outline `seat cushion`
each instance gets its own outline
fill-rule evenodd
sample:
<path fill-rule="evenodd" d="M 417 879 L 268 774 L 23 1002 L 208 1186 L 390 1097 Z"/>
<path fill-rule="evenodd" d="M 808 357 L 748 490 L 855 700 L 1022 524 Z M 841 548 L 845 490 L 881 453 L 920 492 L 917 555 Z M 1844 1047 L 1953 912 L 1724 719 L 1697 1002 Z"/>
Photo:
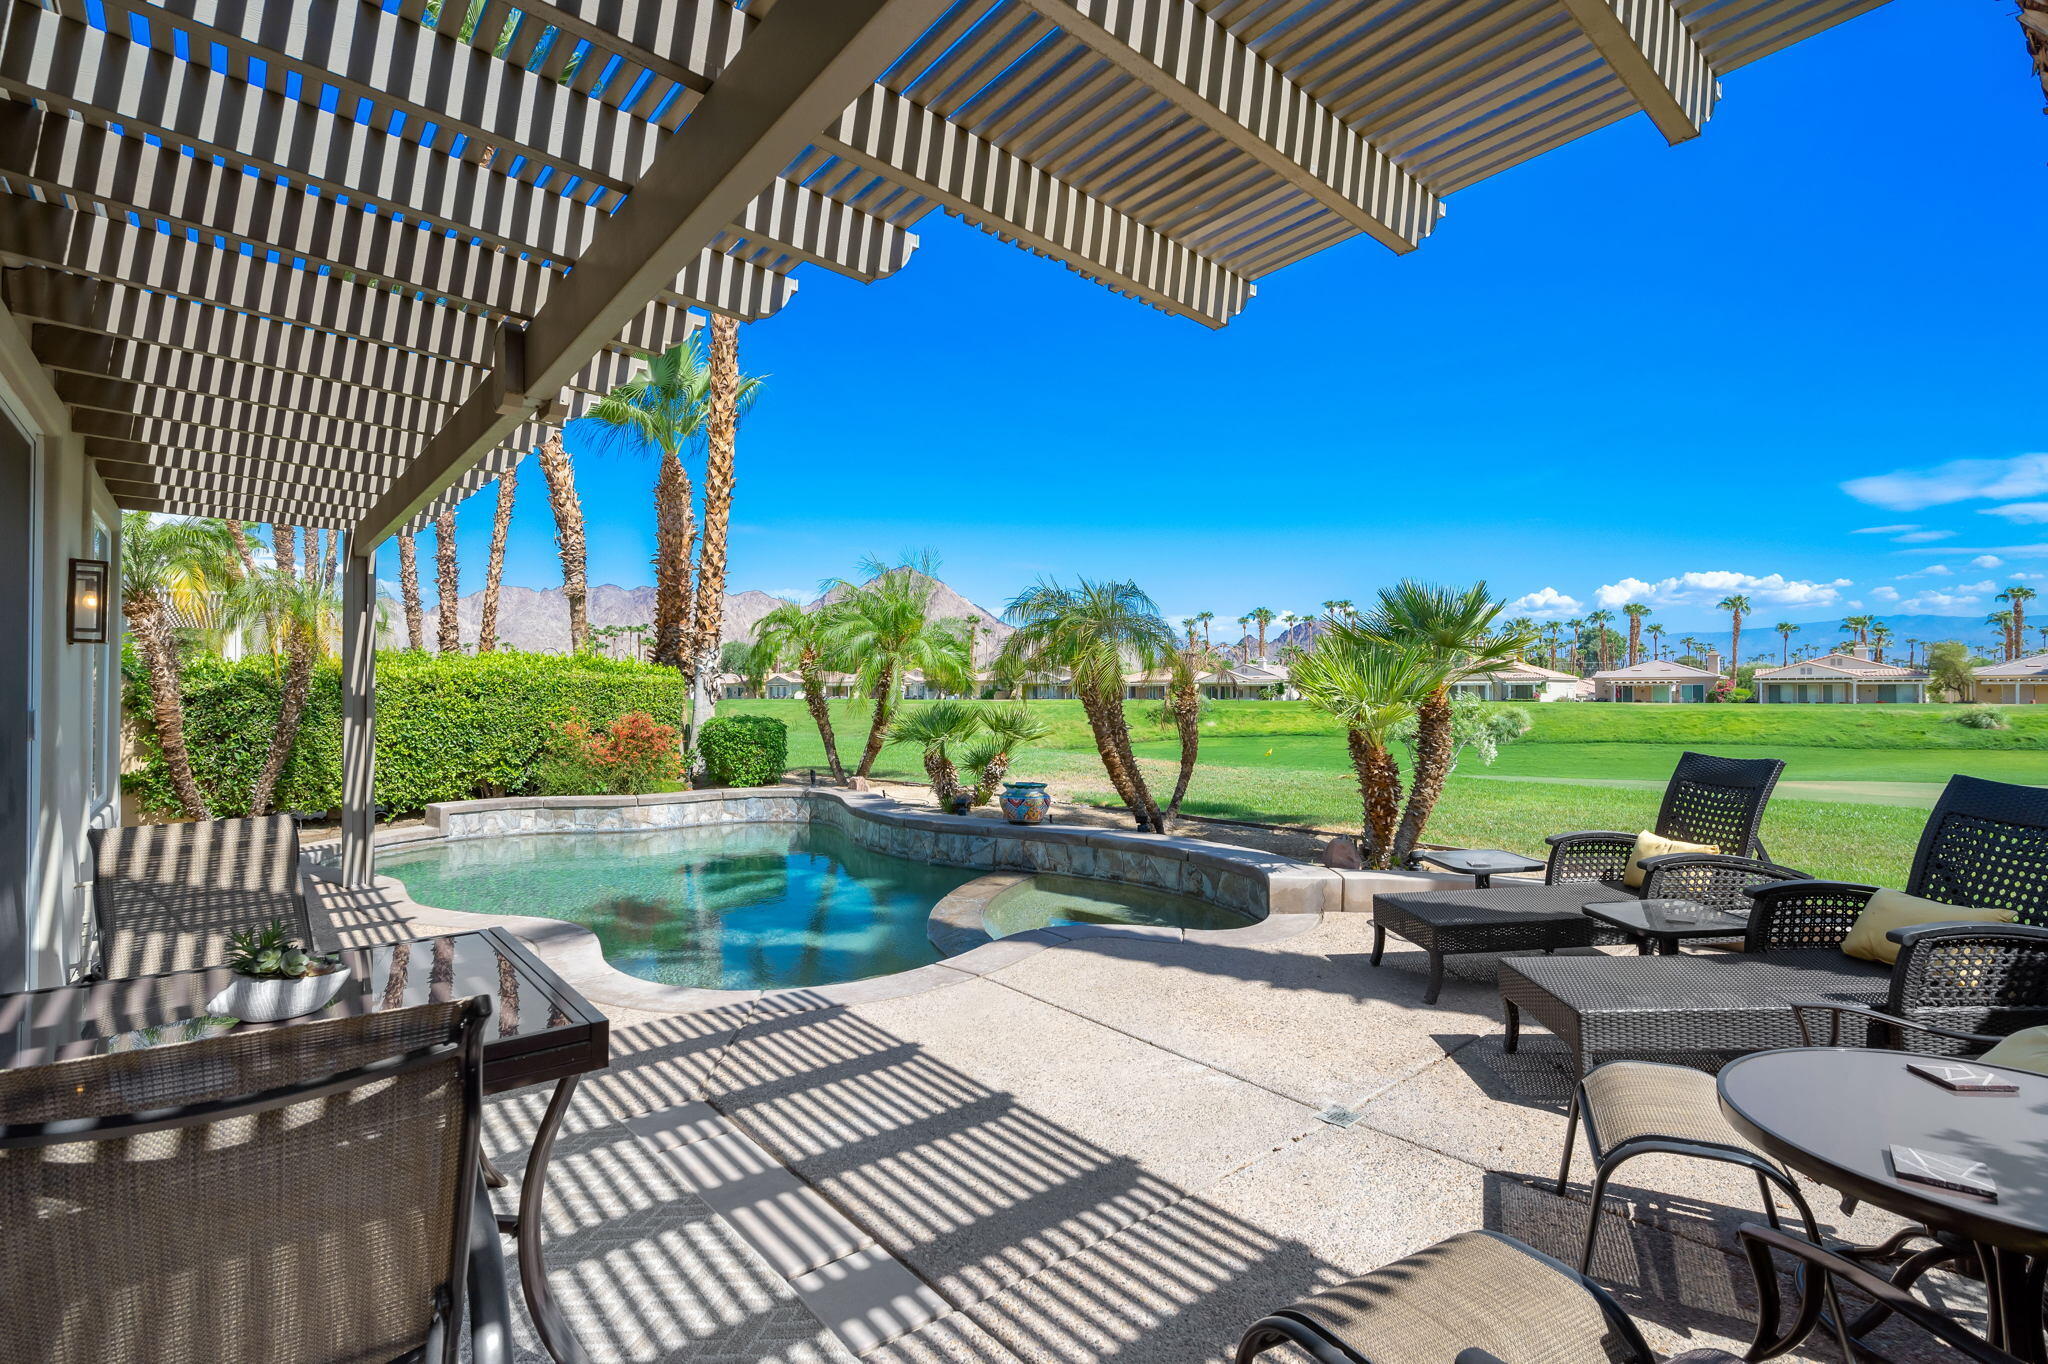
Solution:
<path fill-rule="evenodd" d="M 1715 1077 L 1695 1068 L 1623 1059 L 1598 1066 L 1584 1077 L 1585 1119 L 1595 1154 L 1603 1154 L 1636 1139 L 1654 1137 L 1727 1146 L 1744 1150 L 1753 1149 L 1721 1113 Z"/>
<path fill-rule="evenodd" d="M 2036 1026 L 2015 1032 L 1994 1046 L 1979 1059 L 1986 1064 L 2048 1075 L 2048 1026 Z"/>
<path fill-rule="evenodd" d="M 1374 906 L 1388 905 L 1438 927 L 1458 927 L 1518 923 L 1547 918 L 1567 922 L 1583 918 L 1584 904 L 1612 898 L 1612 892 L 1600 882 L 1582 882 L 1560 885 L 1499 885 L 1483 889 L 1385 894 L 1375 895 Z"/>
<path fill-rule="evenodd" d="M 1679 853 L 1717 853 L 1721 850 L 1713 845 L 1689 842 L 1667 837 L 1646 830 L 1638 833 L 1634 848 L 1624 870 L 1623 883 L 1630 888 L 1640 888 L 1646 883 L 1647 875 L 1641 864 L 1644 859 Z"/>
<path fill-rule="evenodd" d="M 1958 922 L 2014 922 L 2014 914 L 2008 910 L 1959 907 L 1889 889 L 1879 889 L 1864 905 L 1841 944 L 1841 951 L 1854 958 L 1891 965 L 1896 962 L 1900 947 L 1886 936 L 1893 930 L 1931 923 Z"/>

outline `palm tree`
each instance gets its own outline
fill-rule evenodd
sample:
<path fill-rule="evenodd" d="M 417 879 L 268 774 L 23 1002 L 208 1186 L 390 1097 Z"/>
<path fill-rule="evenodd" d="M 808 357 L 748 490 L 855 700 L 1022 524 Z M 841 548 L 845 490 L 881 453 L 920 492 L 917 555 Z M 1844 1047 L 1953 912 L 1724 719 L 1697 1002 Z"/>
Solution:
<path fill-rule="evenodd" d="M 2022 585 L 2013 585 L 1997 595 L 1996 600 L 2007 602 L 2011 605 L 2013 620 L 2010 638 L 2010 657 L 2017 658 L 2024 652 L 2025 618 L 2025 604 L 2037 596 L 2036 590 Z"/>
<path fill-rule="evenodd" d="M 1868 614 L 1843 617 L 1839 629 L 1844 633 L 1854 634 L 1854 644 L 1861 645 L 1867 643 L 1869 630 L 1874 618 Z"/>
<path fill-rule="evenodd" d="M 1611 610 L 1599 609 L 1586 614 L 1586 623 L 1594 628 L 1598 670 L 1603 671 L 1607 670 L 1611 661 L 1610 642 L 1612 635 L 1609 625 L 1615 617 Z"/>
<path fill-rule="evenodd" d="M 243 521 L 231 518 L 224 522 L 241 569 L 241 576 L 245 578 L 255 576 L 257 569 L 250 540 Z"/>
<path fill-rule="evenodd" d="M 1782 621 L 1772 626 L 1773 630 L 1781 636 L 1781 666 L 1790 665 L 1790 637 L 1802 629 L 1800 624 Z"/>
<path fill-rule="evenodd" d="M 1210 624 L 1215 618 L 1215 613 L 1211 611 L 1201 611 L 1191 618 L 1201 625 L 1203 645 L 1207 649 L 1210 644 Z"/>
<path fill-rule="evenodd" d="M 1908 637 L 1906 641 L 1909 648 L 1909 655 L 1907 667 L 1917 667 L 1917 655 L 1918 647 L 1923 641 L 1916 637 Z"/>
<path fill-rule="evenodd" d="M 959 700 L 939 700 L 908 710 L 893 720 L 887 738 L 888 743 L 911 743 L 919 746 L 925 770 L 940 808 L 950 812 L 961 792 L 957 767 L 953 760 L 953 747 L 965 745 L 981 728 L 974 706 Z"/>
<path fill-rule="evenodd" d="M 1752 602 L 1746 595 L 1733 594 L 1722 599 L 1716 604 L 1718 609 L 1730 611 L 1732 625 L 1729 676 L 1738 676 L 1740 653 L 1740 639 L 1743 617 L 1752 610 Z"/>
<path fill-rule="evenodd" d="M 1377 604 L 1356 628 L 1374 640 L 1412 655 L 1429 671 L 1430 685 L 1417 705 L 1410 790 L 1393 846 L 1394 865 L 1402 865 L 1420 839 L 1449 775 L 1454 755 L 1452 690 L 1455 683 L 1473 675 L 1494 671 L 1517 659 L 1530 641 L 1531 632 L 1513 628 L 1494 630 L 1504 603 L 1492 598 L 1483 580 L 1459 591 L 1406 579 L 1379 592 Z"/>
<path fill-rule="evenodd" d="M 564 595 L 569 614 L 569 638 L 571 653 L 580 653 L 588 646 L 589 632 L 587 613 L 586 552 L 584 522 L 575 485 L 573 469 L 559 430 L 552 428 L 535 454 L 548 488 L 552 512 L 557 529 L 556 542 L 563 573 Z"/>
<path fill-rule="evenodd" d="M 266 758 L 251 790 L 249 808 L 251 815 L 270 814 L 276 793 L 299 736 L 309 696 L 314 665 L 327 651 L 338 633 L 340 604 L 329 583 L 320 574 L 297 576 L 275 572 L 246 581 L 230 594 L 233 612 L 242 619 L 261 617 L 275 622 L 283 667 L 279 691 L 279 710 L 271 731 Z"/>
<path fill-rule="evenodd" d="M 408 530 L 398 534 L 398 549 L 403 609 L 407 632 L 407 646 L 410 650 L 423 652 L 425 648 L 423 612 L 418 573 L 416 540 L 413 533 Z"/>
<path fill-rule="evenodd" d="M 1257 628 L 1257 657 L 1262 663 L 1267 657 L 1267 629 L 1276 618 L 1276 613 L 1268 608 L 1258 607 L 1248 611 L 1246 619 Z"/>
<path fill-rule="evenodd" d="M 714 714 L 716 698 L 708 675 L 723 636 L 728 536 L 736 476 L 736 436 L 739 420 L 758 395 L 761 379 L 740 375 L 737 351 L 738 321 L 729 315 L 713 313 L 710 330 L 709 382 L 705 420 L 706 464 L 703 535 L 698 556 L 692 645 L 695 657 L 686 659 L 685 674 L 696 683 L 688 737 L 693 748 L 696 730 Z M 972 679 L 973 633 L 971 621 L 967 632 L 968 674 Z"/>
<path fill-rule="evenodd" d="M 295 536 L 293 528 L 279 524 L 271 524 L 271 530 L 274 564 L 282 571 L 289 573 L 296 571 Z"/>
<path fill-rule="evenodd" d="M 2041 638 L 2040 642 L 2043 650 L 2048 650 L 2048 625 L 2044 625 L 2037 628 Z"/>
<path fill-rule="evenodd" d="M 795 601 L 783 601 L 753 625 L 756 642 L 771 651 L 779 666 L 794 667 L 801 680 L 807 708 L 817 728 L 834 782 L 844 782 L 845 773 L 837 748 L 822 676 L 827 666 L 827 641 L 833 618 L 829 606 L 807 612 Z"/>
<path fill-rule="evenodd" d="M 1628 619 L 1628 644 L 1627 648 L 1628 666 L 1635 666 L 1641 659 L 1641 637 L 1643 625 L 1643 619 L 1652 613 L 1653 608 L 1645 604 L 1630 602 L 1621 609 Z"/>
<path fill-rule="evenodd" d="M 2014 657 L 2012 643 L 2013 613 L 2010 609 L 1987 614 L 1984 622 L 1999 629 L 2001 637 L 2001 650 L 2003 658 L 2009 661 Z"/>
<path fill-rule="evenodd" d="M 1544 627 L 1548 666 L 1557 670 L 1560 661 L 1559 654 L 1561 646 L 1562 626 L 1554 620 Z M 1662 627 L 1652 627 L 1660 631 Z"/>
<path fill-rule="evenodd" d="M 1248 614 L 1236 618 L 1241 631 L 1240 640 L 1235 647 L 1239 660 L 1249 662 L 1251 657 L 1251 651 L 1249 643 L 1250 629 L 1252 622 L 1252 617 Z"/>
<path fill-rule="evenodd" d="M 492 533 L 487 560 L 485 585 L 482 598 L 477 650 L 481 655 L 495 650 L 499 600 L 506 550 L 516 490 L 516 463 L 497 477 L 497 496 Z"/>
<path fill-rule="evenodd" d="M 1304 700 L 1336 718 L 1344 727 L 1362 804 L 1361 853 L 1367 867 L 1393 868 L 1401 813 L 1402 775 L 1391 747 L 1396 731 L 1432 692 L 1439 678 L 1416 650 L 1389 643 L 1346 621 L 1319 636 L 1311 648 L 1293 661 L 1290 681 Z"/>
<path fill-rule="evenodd" d="M 890 569 L 871 559 L 864 566 L 868 575 L 862 584 L 834 583 L 826 594 L 833 604 L 823 652 L 848 663 L 856 681 L 856 694 L 870 696 L 874 704 L 871 728 L 855 775 L 867 778 L 884 743 L 901 696 L 904 674 L 915 668 L 940 689 L 964 690 L 971 686 L 972 670 L 965 636 L 957 621 L 936 619 L 929 613 L 935 589 L 931 560 L 923 559 Z"/>
<path fill-rule="evenodd" d="M 1652 638 L 1652 657 L 1661 659 L 1663 655 L 1662 639 L 1666 632 L 1666 627 L 1657 623 L 1651 623 L 1645 626 L 1646 631 Z"/>
<path fill-rule="evenodd" d="M 1893 629 L 1879 620 L 1873 624 L 1870 630 L 1870 638 L 1873 645 L 1873 658 L 1875 662 L 1884 663 L 1885 648 L 1894 636 Z"/>
<path fill-rule="evenodd" d="M 1586 621 L 1582 618 L 1571 618 L 1565 622 L 1572 632 L 1571 671 L 1582 676 L 1584 663 L 1582 635 Z"/>
<path fill-rule="evenodd" d="M 461 653 L 459 613 L 459 577 L 454 512 L 452 507 L 445 507 L 435 515 L 437 582 L 437 623 L 438 649 L 444 653 Z"/>
<path fill-rule="evenodd" d="M 1191 638 L 1187 647 L 1173 650 L 1166 657 L 1169 679 L 1166 697 L 1166 709 L 1175 727 L 1180 746 L 1179 769 L 1174 790 L 1165 812 L 1168 818 L 1177 817 L 1195 771 L 1199 747 L 1201 702 L 1199 676 L 1203 671 L 1213 671 L 1224 662 L 1205 646 L 1198 646 Z"/>
<path fill-rule="evenodd" d="M 209 805 L 194 776 L 186 742 L 173 610 L 191 611 L 226 589 L 236 579 L 237 557 L 225 527 L 216 521 L 157 520 L 145 512 L 123 513 L 120 551 L 123 614 L 145 666 L 155 736 L 181 810 L 191 820 L 210 818 Z"/>
<path fill-rule="evenodd" d="M 1173 647 L 1172 635 L 1150 597 L 1130 581 L 1096 582 L 1081 578 L 1072 588 L 1045 579 L 1022 592 L 1006 607 L 1005 618 L 1019 627 L 1005 646 L 1035 666 L 1067 669 L 1088 719 L 1107 775 L 1139 826 L 1163 833 L 1165 821 L 1149 790 L 1133 752 L 1122 703 L 1125 671 L 1151 671 Z"/>
<path fill-rule="evenodd" d="M 975 737 L 963 749 L 962 760 L 975 779 L 970 804 L 976 806 L 987 803 L 1001 784 L 1016 751 L 1026 744 L 1044 739 L 1053 732 L 1053 726 L 1021 704 L 982 707 L 978 713 L 984 733 Z"/>

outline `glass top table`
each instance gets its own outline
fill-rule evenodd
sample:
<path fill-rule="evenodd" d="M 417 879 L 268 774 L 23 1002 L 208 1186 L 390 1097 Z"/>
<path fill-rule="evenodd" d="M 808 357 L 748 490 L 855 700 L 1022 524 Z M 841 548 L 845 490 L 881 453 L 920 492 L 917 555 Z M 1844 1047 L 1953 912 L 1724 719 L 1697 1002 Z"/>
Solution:
<path fill-rule="evenodd" d="M 337 955 L 352 974 L 332 1002 L 319 1011 L 276 1023 L 237 1023 L 235 1030 L 288 1028 L 299 1022 L 370 1013 L 481 995 L 493 1000 L 483 1057 L 483 1087 L 493 1095 L 552 1081 L 555 1086 L 521 1177 L 519 1213 L 498 1215 L 499 1230 L 517 1238 L 520 1278 L 532 1320 L 546 1350 L 561 1364 L 580 1364 L 587 1358 L 550 1297 L 540 1243 L 547 1170 L 553 1143 L 581 1076 L 608 1066 L 609 1021 L 511 934 L 492 929 L 345 950 Z M 90 982 L 0 997 L 0 1068 L 17 1069 L 91 1055 L 115 1045 L 134 1045 L 133 1033 L 207 1017 L 207 1004 L 233 979 L 226 967 Z M 487 1166 L 494 1187 L 506 1181 Z"/>
<path fill-rule="evenodd" d="M 1440 868 L 1453 873 L 1473 875 L 1475 889 L 1488 889 L 1492 875 L 1541 870 L 1545 864 L 1541 861 L 1501 849 L 1427 849 L 1414 852 L 1410 861 Z"/>
<path fill-rule="evenodd" d="M 1583 908 L 1588 916 L 1626 932 L 1636 939 L 1646 954 L 1675 955 L 1682 939 L 1742 937 L 1748 931 L 1748 918 L 1719 911 L 1696 901 L 1668 898 L 1589 901 Z"/>

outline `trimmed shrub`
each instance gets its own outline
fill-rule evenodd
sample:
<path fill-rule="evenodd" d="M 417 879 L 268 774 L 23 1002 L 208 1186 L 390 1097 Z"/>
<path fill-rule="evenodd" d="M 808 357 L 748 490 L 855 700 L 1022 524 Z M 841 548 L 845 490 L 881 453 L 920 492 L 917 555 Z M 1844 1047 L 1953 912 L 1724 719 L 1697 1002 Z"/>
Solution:
<path fill-rule="evenodd" d="M 716 787 L 743 787 L 769 785 L 779 781 L 787 765 L 788 728 L 782 721 L 760 715 L 737 715 L 711 719 L 700 730 L 699 747 L 708 780 Z"/>
<path fill-rule="evenodd" d="M 537 777 L 538 794 L 646 794 L 683 775 L 678 728 L 660 723 L 644 712 L 636 711 L 620 716 L 607 727 L 591 727 L 578 718 L 559 725 L 559 751 L 542 764 Z"/>
<path fill-rule="evenodd" d="M 536 791 L 540 770 L 559 741 L 560 726 L 575 719 L 604 728 L 628 713 L 641 712 L 658 725 L 681 727 L 688 715 L 688 692 L 677 671 L 629 660 L 510 652 L 476 655 L 383 652 L 378 657 L 376 800 L 398 812 L 415 812 L 428 803 Z M 187 738 L 198 779 L 216 816 L 243 815 L 278 713 L 280 668 L 267 654 L 231 662 L 209 654 L 189 658 L 183 674 Z M 338 664 L 331 660 L 316 666 L 305 720 L 277 792 L 278 808 L 326 810 L 340 805 L 341 708 Z M 122 780 L 148 810 L 170 814 L 177 809 L 150 724 L 146 685 L 138 663 L 125 659 L 127 705 L 142 762 Z"/>

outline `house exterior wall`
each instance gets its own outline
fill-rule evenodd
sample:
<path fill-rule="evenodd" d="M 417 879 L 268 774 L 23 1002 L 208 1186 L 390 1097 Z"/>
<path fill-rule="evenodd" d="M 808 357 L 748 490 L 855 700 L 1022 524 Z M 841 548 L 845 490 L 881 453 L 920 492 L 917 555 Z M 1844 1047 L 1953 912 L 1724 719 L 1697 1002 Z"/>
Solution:
<path fill-rule="evenodd" d="M 1987 704 L 2033 704 L 2048 703 L 2048 682 L 2010 682 L 1990 680 L 1979 680 L 1974 685 L 1972 695 L 1974 701 Z"/>
<path fill-rule="evenodd" d="M 25 587 L 32 601 L 30 638 L 5 642 L 31 660 L 30 868 L 23 896 L 26 960 L 0 963 L 0 988 L 62 984 L 81 956 L 90 872 L 86 831 L 96 823 L 118 823 L 119 611 L 112 600 L 108 644 L 69 644 L 66 640 L 70 558 L 100 558 L 118 565 L 119 512 L 70 428 L 66 410 L 27 346 L 23 325 L 0 306 L 0 407 L 35 443 L 35 492 L 29 524 L 33 578 Z"/>

